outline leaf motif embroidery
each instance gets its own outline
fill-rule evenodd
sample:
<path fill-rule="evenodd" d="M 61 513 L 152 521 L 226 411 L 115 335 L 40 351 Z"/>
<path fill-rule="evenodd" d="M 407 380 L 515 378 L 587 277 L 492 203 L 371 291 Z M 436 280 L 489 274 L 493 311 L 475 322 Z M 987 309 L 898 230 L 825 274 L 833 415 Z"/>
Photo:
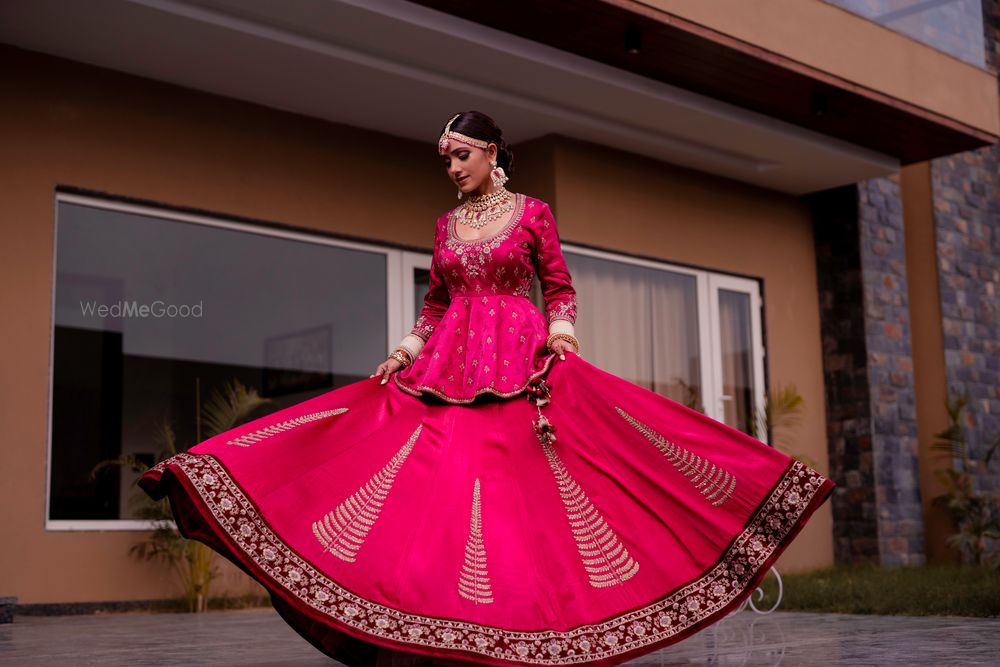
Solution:
<path fill-rule="evenodd" d="M 749 521 L 722 552 L 716 563 L 664 596 L 589 624 L 560 630 L 549 628 L 519 630 L 472 620 L 457 622 L 453 618 L 412 613 L 365 598 L 345 588 L 277 535 L 251 499 L 214 455 L 181 452 L 155 466 L 185 476 L 217 526 L 231 541 L 233 552 L 258 567 L 269 589 L 297 598 L 315 610 L 317 621 L 348 626 L 379 639 L 419 651 L 429 648 L 449 651 L 468 638 L 467 651 L 487 662 L 505 661 L 512 664 L 559 665 L 621 661 L 620 656 L 641 647 L 679 639 L 739 600 L 773 555 L 777 555 L 834 485 L 825 477 L 796 459 L 758 503 Z"/>
<path fill-rule="evenodd" d="M 476 478 L 474 486 L 471 518 L 469 534 L 465 548 L 464 561 L 458 583 L 458 594 L 462 597 L 477 603 L 492 603 L 494 600 L 487 568 L 485 549 L 482 530 L 480 480 Z"/>
<path fill-rule="evenodd" d="M 323 547 L 323 552 L 329 551 L 346 562 L 354 562 L 358 551 L 378 517 L 396 477 L 422 430 L 421 423 L 389 462 L 352 495 L 323 517 L 312 524 L 312 532 Z"/>
<path fill-rule="evenodd" d="M 262 428 L 229 441 L 225 444 L 248 447 L 276 434 L 289 430 L 310 422 L 346 412 L 349 409 L 345 407 L 308 414 L 304 415 Z"/>
<path fill-rule="evenodd" d="M 690 480 L 706 499 L 712 501 L 712 506 L 720 506 L 731 496 L 736 484 L 736 479 L 734 475 L 704 458 L 668 440 L 662 435 L 616 406 L 618 413 L 644 435 L 650 442 L 654 444 L 673 465 Z"/>
<path fill-rule="evenodd" d="M 578 483 L 571 475 L 551 444 L 554 427 L 541 415 L 535 429 L 557 483 L 584 568 L 588 574 L 589 583 L 597 589 L 622 584 L 637 573 L 640 566 L 630 555 L 624 544 L 608 524 L 601 513 L 596 509 Z"/>

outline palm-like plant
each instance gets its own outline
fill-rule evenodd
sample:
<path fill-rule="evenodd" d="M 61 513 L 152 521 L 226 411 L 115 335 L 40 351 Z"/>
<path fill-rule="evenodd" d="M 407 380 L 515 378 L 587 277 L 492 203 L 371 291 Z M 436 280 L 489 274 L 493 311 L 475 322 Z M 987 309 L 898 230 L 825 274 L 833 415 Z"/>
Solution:
<path fill-rule="evenodd" d="M 946 491 L 932 500 L 936 506 L 946 507 L 959 530 L 947 538 L 946 544 L 960 552 L 966 562 L 979 566 L 985 561 L 988 539 L 1000 539 L 1000 499 L 996 494 L 978 490 L 976 482 L 979 473 L 987 472 L 994 454 L 1000 446 L 1000 437 L 994 436 L 992 442 L 985 447 L 980 455 L 974 456 L 970 453 L 965 432 L 963 413 L 968 402 L 968 393 L 949 392 L 945 402 L 949 423 L 946 429 L 934 435 L 937 440 L 930 447 L 948 460 L 948 466 L 934 471 Z"/>
<path fill-rule="evenodd" d="M 172 569 L 182 585 L 189 612 L 202 612 L 207 610 L 211 583 L 218 575 L 215 553 L 202 542 L 185 539 L 177 530 L 167 497 L 155 501 L 137 488 L 128 502 L 136 517 L 150 522 L 153 530 L 147 538 L 131 546 L 128 553 L 142 560 L 158 560 Z M 248 420 L 257 409 L 271 399 L 262 398 L 256 391 L 234 379 L 224 385 L 222 391 L 214 390 L 196 420 L 196 443 L 231 429 Z M 158 445 L 157 462 L 178 454 L 175 433 L 169 421 L 164 420 L 158 426 L 152 438 Z M 101 461 L 89 472 L 92 479 L 105 469 L 111 467 L 127 468 L 140 475 L 148 470 L 149 466 L 133 454 L 124 454 L 116 458 Z M 202 435 L 202 421 L 206 426 L 204 439 Z"/>
<path fill-rule="evenodd" d="M 700 389 L 698 385 L 689 383 L 679 376 L 677 376 L 674 381 L 683 389 L 683 397 L 678 401 L 687 407 L 698 411 L 704 413 L 704 407 L 701 402 L 700 393 Z"/>
<path fill-rule="evenodd" d="M 776 448 L 814 468 L 818 468 L 818 463 L 810 457 L 790 449 L 778 441 L 777 432 L 800 425 L 801 412 L 804 405 L 804 399 L 798 392 L 794 384 L 786 386 L 776 385 L 773 390 L 765 394 L 763 405 L 759 407 L 755 407 L 749 423 L 749 435 L 761 441 L 768 433 L 772 433 L 774 440 L 773 444 Z"/>

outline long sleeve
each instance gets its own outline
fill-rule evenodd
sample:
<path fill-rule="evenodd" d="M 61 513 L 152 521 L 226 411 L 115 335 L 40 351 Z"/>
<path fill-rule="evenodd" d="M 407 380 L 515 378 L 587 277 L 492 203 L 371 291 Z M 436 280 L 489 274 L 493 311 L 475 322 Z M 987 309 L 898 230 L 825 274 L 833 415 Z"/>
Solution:
<path fill-rule="evenodd" d="M 430 270 L 429 289 L 425 295 L 422 308 L 409 335 L 418 337 L 425 342 L 428 340 L 449 306 L 450 296 L 447 285 L 444 280 L 440 270 L 439 261 L 440 235 L 440 224 L 435 235 L 434 247 Z"/>
<path fill-rule="evenodd" d="M 554 215 L 546 202 L 539 214 L 540 222 L 536 250 L 536 267 L 544 300 L 547 319 L 550 324 L 550 331 L 567 331 L 564 324 L 560 326 L 553 325 L 557 321 L 563 320 L 571 325 L 575 323 L 577 311 L 576 292 L 561 248 L 559 235 Z"/>

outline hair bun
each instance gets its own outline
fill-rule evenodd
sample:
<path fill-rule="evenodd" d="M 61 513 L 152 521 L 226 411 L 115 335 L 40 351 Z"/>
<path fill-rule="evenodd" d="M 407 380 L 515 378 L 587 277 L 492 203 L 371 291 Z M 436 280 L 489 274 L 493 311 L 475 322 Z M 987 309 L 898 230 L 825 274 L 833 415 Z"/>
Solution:
<path fill-rule="evenodd" d="M 506 158 L 506 164 L 505 173 L 509 176 L 513 175 L 514 171 L 513 164 L 514 166 L 514 156 L 513 151 L 510 145 L 504 142 L 503 148 L 503 152 Z"/>

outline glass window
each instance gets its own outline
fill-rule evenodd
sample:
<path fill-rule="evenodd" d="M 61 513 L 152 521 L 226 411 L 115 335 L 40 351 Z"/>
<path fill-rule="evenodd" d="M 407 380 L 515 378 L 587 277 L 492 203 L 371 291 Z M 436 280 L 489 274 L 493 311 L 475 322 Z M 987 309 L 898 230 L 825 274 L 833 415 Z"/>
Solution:
<path fill-rule="evenodd" d="M 748 294 L 721 288 L 718 293 L 719 309 L 719 333 L 721 344 L 722 395 L 724 408 L 723 422 L 746 432 L 750 432 L 750 419 L 754 412 L 754 379 L 750 300 Z"/>
<path fill-rule="evenodd" d="M 423 303 L 430 286 L 430 267 L 413 267 L 413 312 L 419 314 L 423 307 Z M 412 318 L 415 322 L 416 315 Z"/>
<path fill-rule="evenodd" d="M 271 232 L 260 228 L 122 206 L 61 196 L 57 204 L 49 511 L 50 528 L 89 527 L 80 523 L 134 518 L 131 502 L 136 475 L 127 468 L 110 467 L 91 480 L 89 472 L 97 462 L 130 453 L 151 465 L 163 457 L 162 426 L 168 423 L 180 452 L 207 437 L 203 407 L 233 379 L 269 400 L 254 413 L 258 417 L 368 376 L 387 348 L 387 252 L 302 234 Z"/>
<path fill-rule="evenodd" d="M 658 268 L 637 265 L 608 258 L 565 252 L 567 262 L 577 292 L 579 307 L 575 330 L 586 350 L 580 350 L 589 361 L 613 373 L 696 409 L 703 410 L 701 375 L 701 351 L 698 309 L 697 281 L 694 275 Z"/>
<path fill-rule="evenodd" d="M 985 67 L 984 29 L 982 0 L 824 0 L 829 3 L 861 16 L 976 66 L 981 68 Z"/>
<path fill-rule="evenodd" d="M 563 244 L 563 248 L 578 296 L 578 313 L 575 329 L 581 343 L 583 356 L 595 365 L 750 434 L 750 421 L 763 403 L 763 351 L 760 309 L 760 282 L 755 280 L 635 258 Z M 537 306 L 542 303 L 537 281 L 532 295 Z"/>

